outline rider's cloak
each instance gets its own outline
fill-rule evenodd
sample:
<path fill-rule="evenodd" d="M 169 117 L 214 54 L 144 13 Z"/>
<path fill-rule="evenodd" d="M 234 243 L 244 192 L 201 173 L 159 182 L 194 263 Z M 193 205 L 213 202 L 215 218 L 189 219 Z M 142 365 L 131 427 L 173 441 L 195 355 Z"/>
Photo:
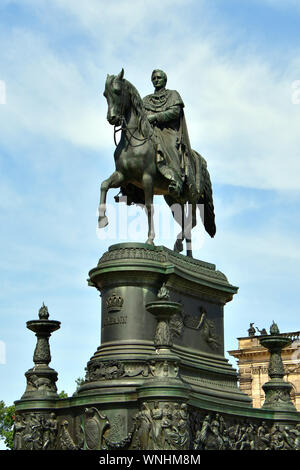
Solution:
<path fill-rule="evenodd" d="M 179 183 L 180 188 L 184 184 L 188 186 L 190 196 L 199 192 L 200 187 L 197 188 L 197 182 L 200 183 L 199 164 L 199 158 L 195 156 L 191 148 L 184 112 L 184 104 L 179 93 L 175 90 L 164 89 L 146 96 L 143 100 L 144 106 L 147 114 L 155 115 L 154 128 L 154 138 L 157 150 L 156 155 L 157 167 L 161 174 L 169 180 L 174 180 Z"/>

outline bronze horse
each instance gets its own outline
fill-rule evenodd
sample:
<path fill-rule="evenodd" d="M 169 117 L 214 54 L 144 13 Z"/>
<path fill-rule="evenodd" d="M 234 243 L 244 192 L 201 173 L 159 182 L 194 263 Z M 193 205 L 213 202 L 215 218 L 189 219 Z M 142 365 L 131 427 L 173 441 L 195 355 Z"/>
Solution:
<path fill-rule="evenodd" d="M 193 150 L 193 153 L 199 168 L 200 181 L 198 185 L 200 190 L 197 194 L 191 192 L 188 184 L 184 184 L 182 193 L 179 197 L 169 193 L 169 182 L 159 171 L 156 164 L 156 144 L 153 138 L 153 127 L 148 121 L 141 97 L 135 87 L 124 78 L 124 69 L 117 76 L 107 75 L 104 94 L 108 104 L 107 120 L 110 124 L 115 126 L 115 134 L 117 126 L 120 126 L 121 137 L 114 153 L 116 169 L 110 177 L 102 182 L 99 209 L 98 227 L 103 228 L 109 223 L 106 214 L 106 201 L 107 191 L 111 188 L 120 188 L 122 194 L 127 196 L 127 204 L 143 204 L 146 210 L 148 218 L 148 238 L 146 243 L 153 245 L 155 236 L 153 218 L 153 195 L 163 195 L 172 212 L 173 216 L 181 227 L 181 231 L 178 235 L 173 250 L 180 253 L 183 249 L 183 240 L 186 240 L 188 256 L 192 256 L 191 231 L 196 224 L 196 208 L 203 204 L 204 211 L 200 212 L 204 227 L 211 237 L 215 236 L 216 231 L 212 191 L 210 178 L 205 159 Z"/>

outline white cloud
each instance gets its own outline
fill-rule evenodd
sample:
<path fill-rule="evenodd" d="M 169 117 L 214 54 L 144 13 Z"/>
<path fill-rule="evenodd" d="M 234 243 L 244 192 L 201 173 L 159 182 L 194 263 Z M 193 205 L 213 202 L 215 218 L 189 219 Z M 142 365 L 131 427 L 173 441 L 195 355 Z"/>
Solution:
<path fill-rule="evenodd" d="M 2 58 L 2 66 L 7 65 L 7 104 L 1 108 L 1 126 L 4 130 L 2 143 L 9 140 L 13 141 L 24 132 L 36 135 L 40 134 L 55 138 L 61 138 L 74 144 L 95 148 L 105 145 L 108 135 L 105 117 L 106 113 L 103 100 L 99 98 L 101 88 L 94 90 L 95 96 L 89 88 L 87 82 L 83 77 L 83 73 L 88 74 L 88 70 L 81 71 L 76 63 L 61 60 L 42 38 L 28 31 L 16 30 L 6 39 L 5 47 L 16 51 L 15 62 L 12 66 L 8 63 L 8 57 Z"/>
<path fill-rule="evenodd" d="M 112 129 L 106 121 L 106 104 L 102 94 L 106 73 L 117 73 L 124 64 L 126 77 L 145 95 L 151 90 L 150 75 L 152 69 L 158 66 L 166 69 L 169 79 L 168 87 L 177 89 L 184 99 L 192 146 L 207 158 L 213 181 L 263 188 L 300 189 L 300 159 L 299 140 L 300 106 L 291 104 L 292 84 L 298 77 L 299 64 L 298 51 L 291 46 L 286 59 L 288 66 L 284 68 L 274 62 L 276 56 L 265 57 L 259 53 L 259 44 L 249 46 L 246 41 L 241 42 L 238 49 L 230 49 L 225 25 L 211 24 L 207 3 L 188 2 L 202 20 L 207 21 L 197 33 L 178 14 L 185 2 L 166 0 L 154 5 L 150 0 L 129 2 L 120 1 L 109 4 L 93 0 L 88 0 L 84 5 L 68 0 L 60 0 L 52 3 L 38 2 L 41 17 L 47 13 L 49 22 L 57 17 L 66 24 L 66 29 L 82 34 L 83 29 L 89 40 L 89 46 L 85 43 L 79 55 L 77 50 L 66 59 L 50 42 L 47 34 L 24 30 L 12 30 L 4 40 L 2 66 L 8 70 L 7 89 L 7 105 L 2 107 L 1 127 L 4 131 L 4 142 L 15 145 L 16 139 L 22 132 L 62 139 L 75 145 L 105 151 L 107 159 L 111 159 L 113 150 Z M 16 50 L 14 66 L 9 59 L 8 50 Z M 26 0 L 32 8 L 37 5 L 34 0 Z M 214 25 L 213 34 L 203 33 Z"/>
<path fill-rule="evenodd" d="M 88 30 L 91 35 L 99 37 L 103 40 L 103 29 L 106 37 L 113 37 L 115 44 L 122 40 L 123 36 L 127 36 L 133 31 L 141 34 L 146 27 L 150 24 L 165 18 L 172 22 L 175 18 L 171 11 L 178 6 L 188 7 L 192 0 L 163 0 L 154 4 L 152 0 L 130 0 L 119 0 L 109 3 L 105 0 L 86 0 L 84 4 L 71 0 L 54 0 L 53 2 L 57 8 L 73 16 L 82 27 Z M 49 3 L 45 0 L 42 0 L 44 7 L 48 7 Z M 30 4 L 36 4 L 35 0 L 25 0 Z"/>
<path fill-rule="evenodd" d="M 225 59 L 216 54 L 211 45 L 198 45 L 189 50 L 184 73 L 191 78 L 195 73 L 199 80 L 189 80 L 190 87 L 184 91 L 189 104 L 187 111 L 192 144 L 203 154 L 206 148 L 208 154 L 204 154 L 213 170 L 216 181 L 255 187 L 285 189 L 300 188 L 300 160 L 299 139 L 300 107 L 291 104 L 292 82 L 297 73 L 298 67 L 292 62 L 289 70 L 278 72 L 269 62 L 263 62 L 262 58 L 249 55 L 244 60 L 233 58 Z M 202 61 L 202 57 L 210 58 Z M 180 77 L 177 81 L 179 86 Z"/>

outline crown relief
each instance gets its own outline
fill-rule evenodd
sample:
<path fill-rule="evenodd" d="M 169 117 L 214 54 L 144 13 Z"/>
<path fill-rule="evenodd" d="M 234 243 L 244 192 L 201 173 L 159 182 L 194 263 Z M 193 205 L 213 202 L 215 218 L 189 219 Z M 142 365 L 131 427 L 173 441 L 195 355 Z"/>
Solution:
<path fill-rule="evenodd" d="M 122 296 L 118 295 L 115 293 L 114 293 L 109 297 L 107 298 L 106 303 L 107 308 L 108 312 L 116 312 L 121 310 L 124 302 L 124 300 Z"/>

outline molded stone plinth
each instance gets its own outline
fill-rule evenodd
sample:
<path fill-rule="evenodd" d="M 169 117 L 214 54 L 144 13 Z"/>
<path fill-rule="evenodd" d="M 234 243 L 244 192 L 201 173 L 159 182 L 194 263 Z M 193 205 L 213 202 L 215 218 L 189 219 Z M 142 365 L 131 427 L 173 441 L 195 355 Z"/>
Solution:
<path fill-rule="evenodd" d="M 34 366 L 25 373 L 26 381 L 27 381 L 26 390 L 21 399 L 51 399 L 58 397 L 56 383 L 58 374 L 55 370 L 49 367 L 51 356 L 49 343 L 49 339 L 52 333 L 60 328 L 60 321 L 49 320 L 49 313 L 47 308 L 44 304 L 39 311 L 39 319 L 28 321 L 26 324 L 27 328 L 35 333 L 37 338 L 37 342 L 33 356 Z"/>
<path fill-rule="evenodd" d="M 263 336 L 260 340 L 261 345 L 269 350 L 270 356 L 268 371 L 271 380 L 263 385 L 263 389 L 265 393 L 265 401 L 262 408 L 273 410 L 287 411 L 296 412 L 296 409 L 291 399 L 290 394 L 292 387 L 290 383 L 283 380 L 285 373 L 281 355 L 282 349 L 292 343 L 292 339 L 288 337 L 280 336 L 277 325 L 273 323 L 271 330 L 271 335 Z"/>
<path fill-rule="evenodd" d="M 124 243 L 111 246 L 101 258 L 96 268 L 92 269 L 89 274 L 89 285 L 96 287 L 101 293 L 102 303 L 101 344 L 87 365 L 86 383 L 79 389 L 78 394 L 94 393 L 103 387 L 108 377 L 114 380 L 113 386 L 118 386 L 122 383 L 136 388 L 154 376 L 148 361 L 153 360 L 159 341 L 158 336 L 167 328 L 170 336 L 164 345 L 180 360 L 179 371 L 180 380 L 192 388 L 196 396 L 201 396 L 215 404 L 219 397 L 231 404 L 251 406 L 251 400 L 238 389 L 236 372 L 224 356 L 223 307 L 237 291 L 237 287 L 230 284 L 224 274 L 216 270 L 215 265 L 178 254 L 162 246 L 157 247 L 141 243 Z M 167 301 L 157 296 L 163 285 L 168 291 L 170 297 Z"/>
<path fill-rule="evenodd" d="M 101 294 L 101 335 L 100 345 L 87 364 L 85 380 L 71 398 L 59 399 L 54 391 L 52 395 L 27 389 L 25 398 L 16 402 L 15 449 L 103 450 L 216 450 L 287 449 L 298 445 L 300 430 L 296 425 L 300 416 L 291 409 L 252 409 L 250 398 L 239 390 L 236 372 L 224 357 L 224 307 L 237 291 L 237 287 L 230 284 L 225 276 L 212 264 L 186 257 L 165 248 L 136 243 L 125 243 L 112 246 L 101 258 L 98 264 L 89 274 L 89 285 L 95 287 Z M 26 373 L 28 388 L 34 372 L 38 380 L 52 377 L 51 383 L 55 385 L 56 373 L 48 367 L 48 340 L 45 336 L 38 339 L 35 367 Z M 43 321 L 47 320 L 47 312 L 43 311 Z M 281 381 L 275 375 L 270 382 Z"/>

